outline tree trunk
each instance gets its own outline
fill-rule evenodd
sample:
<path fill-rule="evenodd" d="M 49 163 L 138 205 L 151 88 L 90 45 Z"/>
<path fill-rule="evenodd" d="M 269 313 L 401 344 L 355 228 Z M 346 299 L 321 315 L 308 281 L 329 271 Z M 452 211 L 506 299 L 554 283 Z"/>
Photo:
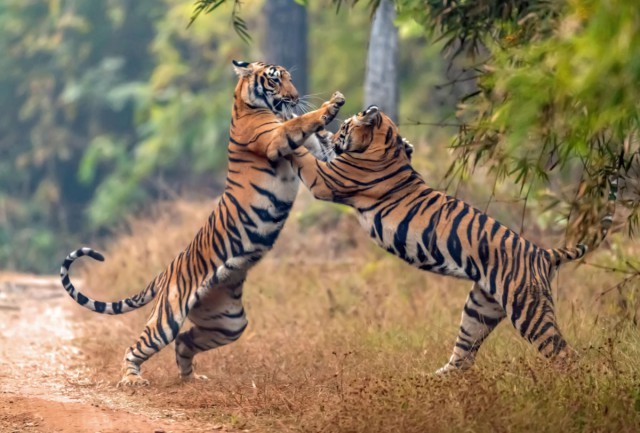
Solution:
<path fill-rule="evenodd" d="M 307 11 L 305 7 L 298 4 L 293 0 L 266 0 L 263 9 L 266 21 L 266 29 L 262 47 L 265 62 L 282 66 L 288 69 L 293 77 L 293 81 L 300 95 L 307 95 Z"/>
<path fill-rule="evenodd" d="M 398 53 L 398 31 L 394 24 L 396 16 L 395 6 L 391 0 L 381 0 L 375 13 L 372 25 L 368 52 L 364 94 L 364 107 L 371 105 L 376 105 L 396 122 L 398 118 L 398 79 L 397 75 Z"/>

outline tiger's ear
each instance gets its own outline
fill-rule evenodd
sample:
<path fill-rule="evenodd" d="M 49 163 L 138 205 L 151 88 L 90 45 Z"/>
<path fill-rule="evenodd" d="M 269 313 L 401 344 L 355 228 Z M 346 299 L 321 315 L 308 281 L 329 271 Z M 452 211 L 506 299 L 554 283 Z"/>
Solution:
<path fill-rule="evenodd" d="M 398 138 L 399 144 L 401 144 L 402 145 L 410 161 L 414 152 L 414 145 L 404 138 L 401 138 L 398 134 Z"/>
<path fill-rule="evenodd" d="M 251 75 L 252 71 L 252 67 L 251 63 L 242 61 L 232 60 L 232 65 L 233 63 L 235 73 L 239 76 L 241 77 L 245 77 Z"/>
<path fill-rule="evenodd" d="M 372 125 L 376 123 L 381 111 L 379 109 L 376 105 L 371 105 L 358 116 L 360 123 L 366 125 Z"/>

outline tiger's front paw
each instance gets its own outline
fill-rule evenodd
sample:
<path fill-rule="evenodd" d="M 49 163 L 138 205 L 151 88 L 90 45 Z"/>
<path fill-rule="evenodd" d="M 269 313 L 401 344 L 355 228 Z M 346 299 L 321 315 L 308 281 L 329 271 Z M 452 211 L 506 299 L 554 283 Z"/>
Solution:
<path fill-rule="evenodd" d="M 149 385 L 149 381 L 136 374 L 125 374 L 117 385 L 118 388 L 123 387 L 141 387 Z"/>
<path fill-rule="evenodd" d="M 325 113 L 322 117 L 322 121 L 323 121 L 325 125 L 329 124 L 335 117 L 338 113 L 340 109 L 345 103 L 345 98 L 340 92 L 336 91 L 332 96 L 330 101 L 324 103 L 322 108 L 325 108 Z"/>
<path fill-rule="evenodd" d="M 337 91 L 332 95 L 330 102 L 330 104 L 335 104 L 338 108 L 343 106 L 345 102 L 345 100 L 344 96 L 341 92 Z"/>

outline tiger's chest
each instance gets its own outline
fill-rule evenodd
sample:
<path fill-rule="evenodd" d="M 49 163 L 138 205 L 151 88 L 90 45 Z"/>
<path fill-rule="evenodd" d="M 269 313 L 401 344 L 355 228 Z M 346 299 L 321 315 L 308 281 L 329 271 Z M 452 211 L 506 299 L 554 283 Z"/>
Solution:
<path fill-rule="evenodd" d="M 299 180 L 289 161 L 283 160 L 273 164 L 268 172 L 262 173 L 260 177 L 249 184 L 252 191 L 250 202 L 246 208 L 249 221 L 245 224 L 246 234 L 245 241 L 249 244 L 253 244 L 254 249 L 261 250 L 269 250 L 274 243 L 289 215 L 298 191 Z"/>
<path fill-rule="evenodd" d="M 252 267 L 273 247 L 288 217 L 297 194 L 299 181 L 290 163 L 286 159 L 264 167 L 256 163 L 250 167 L 254 174 L 250 176 L 250 169 L 243 172 L 234 168 L 234 172 L 245 174 L 242 186 L 228 191 L 224 199 L 223 212 L 219 217 L 224 223 L 221 228 L 228 234 L 223 242 L 226 253 L 223 262 L 216 273 L 216 278 L 211 284 L 232 284 L 243 280 L 248 270 Z M 235 179 L 241 179 L 237 174 Z M 217 249 L 223 251 L 221 246 Z"/>
<path fill-rule="evenodd" d="M 286 160 L 282 160 L 272 165 L 268 173 L 264 173 L 252 182 L 251 188 L 253 192 L 251 199 L 251 208 L 257 221 L 265 224 L 284 222 L 284 220 L 280 221 L 280 219 L 289 213 L 297 195 L 299 184 L 299 180 L 290 162 Z M 266 212 L 273 217 L 268 219 Z"/>
<path fill-rule="evenodd" d="M 275 176 L 271 177 L 270 182 L 266 180 L 265 184 L 270 184 L 273 190 L 281 200 L 288 202 L 292 204 L 296 198 L 300 181 L 290 160 L 282 159 L 275 164 Z"/>

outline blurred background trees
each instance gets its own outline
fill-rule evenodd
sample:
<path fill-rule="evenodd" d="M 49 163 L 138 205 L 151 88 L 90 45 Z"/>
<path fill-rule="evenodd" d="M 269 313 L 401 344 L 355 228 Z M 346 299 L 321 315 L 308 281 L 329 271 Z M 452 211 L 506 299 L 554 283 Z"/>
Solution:
<path fill-rule="evenodd" d="M 232 1 L 221 5 L 218 13 L 202 16 L 189 26 L 195 3 L 183 0 L 113 0 L 94 2 L 75 0 L 5 0 L 0 6 L 0 103 L 4 110 L 0 119 L 0 267 L 52 273 L 68 249 L 92 242 L 118 228 L 127 217 L 160 199 L 191 196 L 213 198 L 219 193 L 225 178 L 226 150 L 233 90 L 236 82 L 230 63 L 233 58 L 252 60 L 271 58 L 293 69 L 295 84 L 310 93 L 311 103 L 318 105 L 336 89 L 349 96 L 345 114 L 359 110 L 363 102 L 363 85 L 370 26 L 370 11 L 365 5 L 336 12 L 331 2 L 317 2 L 303 7 L 284 0 L 253 1 L 240 11 Z M 407 94 L 400 113 L 418 113 L 421 120 L 438 119 L 442 112 L 441 102 L 435 103 L 428 89 L 442 80 L 444 68 L 439 47 L 425 43 L 425 35 L 415 23 L 403 25 L 399 83 Z M 233 30 L 240 19 L 252 39 L 248 44 Z M 415 130 L 425 136 L 447 132 Z M 298 30 L 289 20 L 300 20 Z M 283 13 L 298 15 L 283 20 Z"/>
<path fill-rule="evenodd" d="M 265 36 L 261 38 L 262 60 L 266 62 L 283 66 L 289 70 L 293 76 L 295 85 L 300 95 L 306 95 L 308 91 L 307 49 L 308 39 L 307 8 L 290 0 L 264 0 L 263 12 L 266 24 L 262 30 Z"/>
<path fill-rule="evenodd" d="M 524 200 L 544 201 L 549 206 L 566 205 L 566 214 L 573 213 L 570 226 L 578 238 L 597 225 L 608 191 L 607 178 L 619 175 L 622 181 L 621 204 L 626 205 L 627 229 L 632 234 L 638 230 L 639 219 L 638 158 L 638 131 L 640 119 L 640 9 L 635 0 L 573 0 L 555 1 L 481 0 L 474 2 L 423 0 L 398 0 L 397 4 L 402 13 L 417 19 L 429 33 L 442 35 L 448 49 L 475 61 L 477 91 L 462 98 L 457 116 L 463 122 L 454 143 L 460 157 L 450 173 L 459 173 L 479 165 L 489 169 L 498 181 L 508 180 L 520 186 Z"/>
<path fill-rule="evenodd" d="M 366 4 L 337 0 L 257 0 L 241 4 L 236 0 L 108 0 L 100 2 L 73 0 L 4 0 L 0 6 L 0 99 L 4 111 L 0 119 L 0 267 L 51 272 L 68 249 L 108 234 L 129 216 L 159 199 L 192 196 L 214 198 L 224 182 L 227 138 L 234 82 L 230 59 L 264 59 L 293 69 L 294 83 L 317 106 L 336 89 L 347 95 L 344 117 L 374 102 L 393 112 L 393 100 L 398 99 L 397 118 L 404 135 L 417 143 L 434 143 L 418 147 L 416 164 L 441 189 L 480 172 L 484 182 L 472 195 L 491 199 L 511 184 L 515 201 L 537 210 L 556 209 L 545 223 L 564 229 L 568 215 L 582 229 L 596 222 L 606 194 L 606 176 L 617 171 L 622 156 L 623 204 L 627 205 L 631 231 L 637 227 L 638 171 L 637 131 L 640 72 L 640 10 L 634 0 L 574 0 L 550 1 L 485 0 L 458 2 L 447 0 L 382 0 Z M 449 160 L 443 152 L 452 141 L 457 155 L 445 181 L 440 181 Z"/>
<path fill-rule="evenodd" d="M 398 30 L 395 23 L 396 15 L 395 6 L 391 0 L 381 0 L 373 13 L 373 19 L 371 27 L 367 57 L 366 72 L 364 82 L 364 107 L 377 104 L 393 121 L 398 121 L 398 76 L 397 72 L 398 64 Z"/>

